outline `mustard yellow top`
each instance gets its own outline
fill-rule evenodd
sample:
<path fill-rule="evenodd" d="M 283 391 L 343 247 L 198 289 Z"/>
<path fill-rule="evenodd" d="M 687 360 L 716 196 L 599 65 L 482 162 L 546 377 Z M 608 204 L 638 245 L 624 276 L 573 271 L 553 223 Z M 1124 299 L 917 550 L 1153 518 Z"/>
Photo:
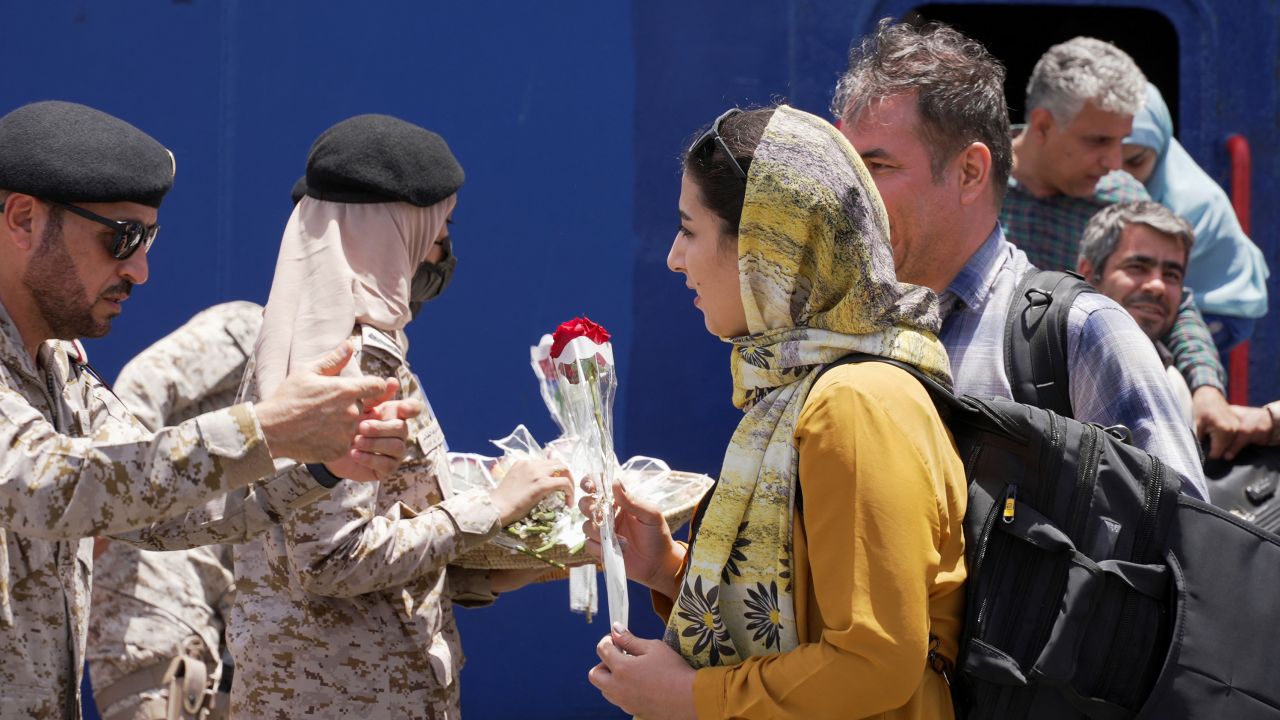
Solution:
<path fill-rule="evenodd" d="M 965 567 L 962 523 L 967 496 L 963 467 L 952 439 L 923 387 L 903 370 L 883 363 L 870 362 L 840 366 L 821 377 L 806 399 L 794 436 L 798 445 L 803 511 L 796 514 L 793 538 L 796 617 L 800 646 L 789 652 L 753 657 L 735 666 L 702 668 L 695 675 L 695 702 L 698 718 L 767 718 L 773 720 L 830 718 L 952 719 L 949 692 L 941 677 L 926 665 L 929 634 L 939 637 L 941 654 L 955 659 L 963 615 Z M 671 599 L 657 596 L 654 605 L 662 615 L 670 612 Z"/>

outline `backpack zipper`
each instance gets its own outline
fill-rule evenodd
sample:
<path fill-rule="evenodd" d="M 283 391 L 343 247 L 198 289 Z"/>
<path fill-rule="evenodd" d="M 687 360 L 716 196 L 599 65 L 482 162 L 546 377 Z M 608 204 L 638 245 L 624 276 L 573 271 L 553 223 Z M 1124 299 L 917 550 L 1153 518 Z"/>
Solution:
<path fill-rule="evenodd" d="M 1034 573 L 1025 568 L 1018 574 L 1014 590 L 1014 602 L 1012 615 L 1005 624 L 1005 633 L 1000 647 L 1014 657 L 1023 649 L 1011 647 L 1013 636 L 1021 625 L 1028 603 L 1024 601 L 1030 594 Z M 1057 476 L 1061 465 L 1062 447 L 1064 440 L 1061 426 L 1058 415 L 1051 411 L 1046 411 L 1049 423 L 1049 444 L 1041 450 L 1041 468 L 1053 468 L 1050 472 L 1041 475 L 1052 479 Z M 1037 509 L 1047 516 L 1050 514 L 1049 509 L 1055 498 L 1052 491 L 1056 483 L 1045 481 L 1039 483 L 1036 492 Z M 1007 523 L 1013 522 L 1016 505 L 1017 485 L 1012 484 L 1006 488 L 1006 505 L 1013 503 L 1003 520 Z M 1037 554 L 1040 550 L 1029 550 Z"/>
<path fill-rule="evenodd" d="M 994 524 L 1001 509 L 1001 504 L 997 502 L 993 505 L 984 521 L 976 554 L 969 592 L 970 596 L 977 594 L 978 588 L 990 543 L 990 538 L 994 531 Z M 974 632 L 968 634 L 972 637 L 984 637 L 985 624 L 989 598 L 993 593 L 987 592 L 978 607 Z M 972 606 L 972 597 L 969 604 Z"/>

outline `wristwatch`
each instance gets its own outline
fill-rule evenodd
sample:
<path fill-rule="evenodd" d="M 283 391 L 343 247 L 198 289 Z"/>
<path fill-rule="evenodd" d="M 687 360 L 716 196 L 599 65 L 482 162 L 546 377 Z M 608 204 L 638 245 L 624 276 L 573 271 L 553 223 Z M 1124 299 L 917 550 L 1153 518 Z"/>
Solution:
<path fill-rule="evenodd" d="M 1280 445 L 1280 399 L 1265 405 L 1264 408 L 1270 415 L 1272 423 L 1271 431 L 1266 444 L 1271 445 Z"/>

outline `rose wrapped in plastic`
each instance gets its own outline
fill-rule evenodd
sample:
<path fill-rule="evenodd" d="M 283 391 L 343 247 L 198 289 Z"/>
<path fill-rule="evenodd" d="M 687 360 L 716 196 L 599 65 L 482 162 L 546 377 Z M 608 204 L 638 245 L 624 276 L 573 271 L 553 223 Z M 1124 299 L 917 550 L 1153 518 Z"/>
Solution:
<path fill-rule="evenodd" d="M 613 506 L 612 487 L 618 466 L 613 446 L 612 411 L 617 382 L 610 335 L 604 328 L 584 316 L 561 324 L 553 334 L 550 354 L 562 400 L 566 431 L 577 440 L 576 446 L 588 474 L 598 479 L 596 508 L 601 508 L 592 519 L 601 528 L 601 545 L 610 622 L 627 626 L 629 611 L 625 572 L 620 545 L 614 531 L 612 513 L 602 511 Z"/>

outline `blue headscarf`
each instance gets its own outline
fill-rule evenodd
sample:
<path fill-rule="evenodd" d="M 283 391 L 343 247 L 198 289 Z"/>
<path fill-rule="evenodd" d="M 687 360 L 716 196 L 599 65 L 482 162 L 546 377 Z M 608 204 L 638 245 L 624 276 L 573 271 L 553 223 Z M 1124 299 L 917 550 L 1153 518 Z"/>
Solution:
<path fill-rule="evenodd" d="M 1132 132 L 1125 142 L 1151 148 L 1158 154 L 1153 173 L 1145 185 L 1151 197 L 1188 221 L 1194 227 L 1195 239 L 1184 284 L 1193 291 L 1202 313 L 1258 319 L 1267 313 L 1267 279 L 1269 272 L 1262 253 L 1241 228 L 1231 203 L 1223 190 L 1192 158 L 1173 135 L 1171 116 L 1158 88 L 1148 82 L 1145 107 L 1135 115 Z"/>

